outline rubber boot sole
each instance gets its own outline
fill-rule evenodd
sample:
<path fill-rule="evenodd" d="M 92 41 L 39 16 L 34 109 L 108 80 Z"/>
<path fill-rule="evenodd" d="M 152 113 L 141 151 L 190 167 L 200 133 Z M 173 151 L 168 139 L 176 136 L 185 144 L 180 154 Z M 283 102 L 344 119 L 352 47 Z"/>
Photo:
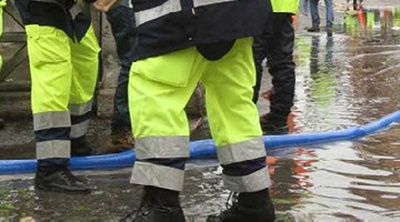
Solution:
<path fill-rule="evenodd" d="M 43 185 L 35 184 L 35 190 L 48 191 L 56 192 L 60 193 L 77 194 L 90 194 L 92 191 L 92 189 L 84 190 L 71 190 L 59 188 L 58 187 L 48 186 Z"/>
<path fill-rule="evenodd" d="M 262 127 L 263 135 L 284 135 L 289 133 L 289 128 L 287 126 L 277 127 L 270 125 L 266 126 L 264 126 Z"/>

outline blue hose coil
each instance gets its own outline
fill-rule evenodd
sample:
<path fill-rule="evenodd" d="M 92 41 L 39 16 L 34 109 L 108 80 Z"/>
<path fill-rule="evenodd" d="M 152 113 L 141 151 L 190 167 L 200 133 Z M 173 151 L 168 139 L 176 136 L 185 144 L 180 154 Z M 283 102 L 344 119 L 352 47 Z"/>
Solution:
<path fill-rule="evenodd" d="M 328 142 L 336 141 L 351 140 L 365 136 L 374 133 L 378 132 L 390 126 L 391 123 L 400 122 L 400 111 L 397 111 L 376 121 L 360 127 L 354 127 L 347 129 L 334 131 L 330 131 L 318 133 L 310 133 L 294 134 L 274 136 L 263 136 L 267 151 L 268 150 L 284 147 L 293 147 Z M 134 150 L 122 152 L 121 153 L 82 157 L 73 157 L 70 162 L 71 166 L 71 169 L 76 170 L 91 169 L 110 168 L 119 168 L 132 166 L 136 158 L 136 154 Z M 36 167 L 36 160 L 30 160 L 0 160 L 0 174 L 9 174 L 35 172 Z M 210 139 L 202 140 L 190 142 L 190 158 L 197 158 L 216 155 L 216 150 L 214 142 Z"/>

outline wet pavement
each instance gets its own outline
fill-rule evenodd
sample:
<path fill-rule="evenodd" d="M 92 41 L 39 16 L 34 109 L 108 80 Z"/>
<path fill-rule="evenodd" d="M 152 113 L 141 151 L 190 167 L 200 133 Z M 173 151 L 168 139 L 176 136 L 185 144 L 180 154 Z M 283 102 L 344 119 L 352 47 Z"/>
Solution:
<path fill-rule="evenodd" d="M 400 8 L 386 7 L 375 7 L 370 3 L 364 7 L 364 11 L 338 12 L 336 19 L 337 25 L 333 38 L 328 38 L 325 33 L 309 34 L 304 29 L 304 25 L 301 20 L 297 33 L 295 55 L 297 67 L 296 96 L 290 123 L 292 133 L 315 132 L 343 129 L 368 123 L 400 109 Z M 390 128 L 382 132 L 354 141 L 345 141 L 301 147 L 296 147 L 276 149 L 269 152 L 269 169 L 273 182 L 271 192 L 278 215 L 278 221 L 400 221 L 400 124 L 393 124 Z M 90 195 L 69 195 L 53 193 L 38 192 L 33 189 L 32 174 L 0 176 L 0 221 L 19 221 L 22 217 L 27 222 L 31 217 L 38 221 L 115 221 L 138 206 L 141 192 L 141 188 L 129 184 L 130 168 L 114 170 L 82 171 L 76 173 L 87 178 L 97 187 L 97 191 Z M 188 167 L 185 186 L 182 195 L 182 204 L 188 221 L 204 221 L 207 215 L 215 213 L 224 208 L 229 193 L 223 187 L 221 179 L 221 170 L 214 159 L 192 160 Z M 6 125 L 7 130 L 0 130 L 0 156 L 10 158 L 30 158 L 34 156 L 31 127 L 29 121 L 15 121 Z M 95 120 L 91 132 L 93 142 L 104 144 L 103 139 L 109 135 L 108 121 Z M 207 127 L 204 125 L 193 132 L 193 139 L 208 138 Z M 259 106 L 261 113 L 268 112 L 268 101 L 261 100 Z M 263 85 L 264 89 L 268 88 L 270 79 L 266 73 Z"/>

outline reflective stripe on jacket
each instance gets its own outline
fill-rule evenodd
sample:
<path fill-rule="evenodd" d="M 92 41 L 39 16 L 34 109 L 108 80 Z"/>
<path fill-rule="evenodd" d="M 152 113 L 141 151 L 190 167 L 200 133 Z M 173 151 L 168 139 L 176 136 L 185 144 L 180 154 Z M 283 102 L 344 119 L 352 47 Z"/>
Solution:
<path fill-rule="evenodd" d="M 298 12 L 299 4 L 299 0 L 271 0 L 273 12 L 276 13 L 291 13 L 295 14 Z"/>
<path fill-rule="evenodd" d="M 213 43 L 252 36 L 259 35 L 265 22 L 267 22 L 272 9 L 269 0 L 162 0 L 132 0 L 137 26 L 138 41 L 133 53 L 135 61 L 164 54 L 183 49 L 196 45 Z"/>

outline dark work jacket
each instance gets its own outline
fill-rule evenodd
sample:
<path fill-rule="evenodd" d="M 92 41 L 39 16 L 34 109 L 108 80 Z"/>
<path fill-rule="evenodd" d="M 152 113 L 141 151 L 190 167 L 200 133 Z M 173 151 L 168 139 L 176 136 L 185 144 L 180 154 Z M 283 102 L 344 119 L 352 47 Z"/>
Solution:
<path fill-rule="evenodd" d="M 269 0 L 219 0 L 180 0 L 180 6 L 178 0 L 132 0 L 134 10 L 137 24 L 137 40 L 133 52 L 134 61 L 164 54 L 193 46 L 208 44 L 222 43 L 240 38 L 260 35 L 272 12 L 271 4 Z M 161 7 L 174 1 L 174 7 Z M 204 2 L 203 5 L 195 7 L 193 2 Z M 156 13 L 161 11 L 165 12 L 158 19 Z M 173 8 L 172 12 L 168 12 L 169 8 Z M 149 15 L 154 17 L 149 19 Z M 153 9 L 155 13 L 151 13 Z"/>
<path fill-rule="evenodd" d="M 15 3 L 18 9 L 22 19 L 24 25 L 28 25 L 35 24 L 45 26 L 50 26 L 55 27 L 62 30 L 73 40 L 77 39 L 78 41 L 83 38 L 91 23 L 91 17 L 81 12 L 76 15 L 75 18 L 72 18 L 70 10 L 74 4 L 74 0 L 16 0 Z"/>

